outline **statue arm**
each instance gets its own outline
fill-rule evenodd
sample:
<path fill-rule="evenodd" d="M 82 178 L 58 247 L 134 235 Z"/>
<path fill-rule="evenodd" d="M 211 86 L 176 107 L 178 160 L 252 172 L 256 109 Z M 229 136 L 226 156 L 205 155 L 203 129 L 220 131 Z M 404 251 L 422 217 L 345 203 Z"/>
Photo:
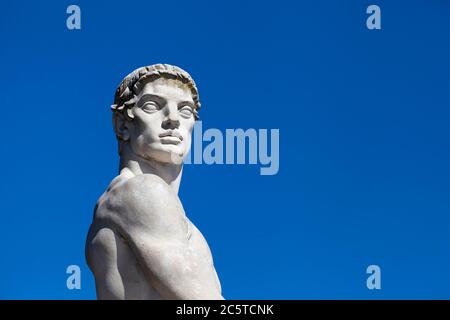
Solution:
<path fill-rule="evenodd" d="M 210 270 L 204 270 L 202 263 L 196 255 L 187 244 L 182 241 L 169 239 L 156 238 L 144 233 L 136 233 L 131 236 L 130 246 L 138 259 L 148 280 L 164 299 L 200 300 L 219 300 L 223 299 L 216 285 L 215 272 Z"/>
<path fill-rule="evenodd" d="M 117 249 L 116 242 L 117 240 L 114 231 L 106 227 L 98 228 L 94 223 L 89 232 L 88 239 L 86 245 L 86 259 L 89 266 L 94 273 L 96 286 L 97 298 L 103 300 L 103 299 L 108 300 L 124 299 L 124 288 L 121 276 L 118 269 L 117 262 Z"/>

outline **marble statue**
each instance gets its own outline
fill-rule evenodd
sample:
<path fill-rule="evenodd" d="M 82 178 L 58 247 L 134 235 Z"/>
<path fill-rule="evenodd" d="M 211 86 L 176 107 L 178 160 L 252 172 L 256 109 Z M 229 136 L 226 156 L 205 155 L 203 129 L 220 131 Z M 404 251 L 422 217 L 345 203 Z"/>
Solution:
<path fill-rule="evenodd" d="M 86 243 L 86 260 L 94 275 L 98 299 L 223 299 L 220 282 L 215 269 L 210 249 L 201 233 L 185 214 L 178 192 L 183 170 L 183 159 L 190 151 L 192 130 L 200 107 L 198 91 L 194 81 L 188 73 L 178 67 L 165 64 L 158 64 L 137 69 L 124 78 L 116 91 L 113 106 L 113 127 L 119 144 L 120 171 L 97 202 L 92 224 L 89 230 Z"/>

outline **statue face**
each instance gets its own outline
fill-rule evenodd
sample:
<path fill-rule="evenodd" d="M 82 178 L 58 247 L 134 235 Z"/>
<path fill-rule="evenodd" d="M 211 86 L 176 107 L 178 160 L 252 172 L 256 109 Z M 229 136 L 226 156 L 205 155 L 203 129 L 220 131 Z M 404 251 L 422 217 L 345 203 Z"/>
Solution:
<path fill-rule="evenodd" d="M 133 110 L 134 118 L 129 124 L 129 139 L 133 152 L 142 157 L 148 159 L 152 159 L 159 162 L 180 164 L 189 151 L 191 144 L 191 135 L 195 120 L 193 112 L 194 110 L 194 102 L 190 90 L 178 80 L 172 80 L 161 78 L 146 84 L 141 91 Z"/>

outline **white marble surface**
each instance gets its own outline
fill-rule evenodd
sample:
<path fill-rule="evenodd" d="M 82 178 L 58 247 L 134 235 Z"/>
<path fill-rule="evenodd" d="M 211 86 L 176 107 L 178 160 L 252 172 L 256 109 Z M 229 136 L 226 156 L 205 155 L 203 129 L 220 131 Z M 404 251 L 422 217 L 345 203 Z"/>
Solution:
<path fill-rule="evenodd" d="M 88 264 L 95 277 L 98 299 L 223 299 L 220 282 L 214 267 L 211 253 L 206 240 L 186 215 L 178 195 L 178 191 L 182 175 L 182 161 L 190 149 L 192 131 L 200 106 L 197 89 L 191 77 L 180 68 L 168 65 L 154 65 L 135 70 L 123 80 L 116 93 L 113 109 L 113 126 L 119 143 L 120 171 L 97 202 L 94 217 L 86 242 L 86 256 Z"/>

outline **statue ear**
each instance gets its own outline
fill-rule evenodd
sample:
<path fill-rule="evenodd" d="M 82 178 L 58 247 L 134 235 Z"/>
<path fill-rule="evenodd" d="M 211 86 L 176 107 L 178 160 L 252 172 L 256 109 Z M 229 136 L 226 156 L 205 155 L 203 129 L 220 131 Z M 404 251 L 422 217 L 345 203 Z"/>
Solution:
<path fill-rule="evenodd" d="M 114 130 L 116 135 L 120 140 L 125 141 L 129 140 L 130 136 L 129 131 L 127 120 L 124 115 L 120 112 L 114 112 L 113 115 L 113 124 Z"/>

